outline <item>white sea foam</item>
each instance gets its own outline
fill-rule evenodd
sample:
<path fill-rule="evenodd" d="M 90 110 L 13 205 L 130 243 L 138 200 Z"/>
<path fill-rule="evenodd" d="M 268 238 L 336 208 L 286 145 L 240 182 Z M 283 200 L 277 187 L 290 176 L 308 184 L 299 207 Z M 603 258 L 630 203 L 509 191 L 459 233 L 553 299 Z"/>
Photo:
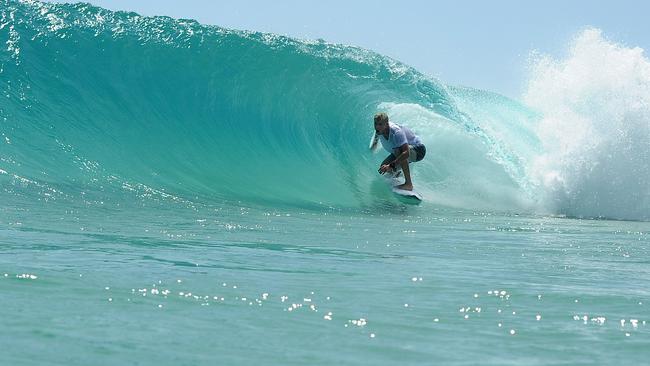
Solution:
<path fill-rule="evenodd" d="M 544 147 L 544 153 L 533 159 L 531 173 L 545 190 L 544 202 L 556 211 L 570 215 L 594 217 L 600 216 L 627 219 L 649 219 L 650 202 L 650 63 L 640 47 L 627 47 L 606 39 L 599 29 L 585 29 L 573 41 L 566 58 L 556 59 L 549 56 L 538 56 L 533 63 L 531 76 L 524 100 L 531 107 L 542 113 L 543 117 L 536 131 Z"/>

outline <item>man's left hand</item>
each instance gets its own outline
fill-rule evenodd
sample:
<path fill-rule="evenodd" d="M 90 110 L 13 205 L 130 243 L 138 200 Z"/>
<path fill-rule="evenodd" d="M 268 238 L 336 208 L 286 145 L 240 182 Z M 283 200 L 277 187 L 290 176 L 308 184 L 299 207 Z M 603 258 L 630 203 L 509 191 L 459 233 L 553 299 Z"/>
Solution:
<path fill-rule="evenodd" d="M 392 168 L 389 164 L 383 164 L 385 165 L 381 165 L 381 166 L 378 171 L 379 171 L 380 174 L 383 174 L 393 169 Z"/>

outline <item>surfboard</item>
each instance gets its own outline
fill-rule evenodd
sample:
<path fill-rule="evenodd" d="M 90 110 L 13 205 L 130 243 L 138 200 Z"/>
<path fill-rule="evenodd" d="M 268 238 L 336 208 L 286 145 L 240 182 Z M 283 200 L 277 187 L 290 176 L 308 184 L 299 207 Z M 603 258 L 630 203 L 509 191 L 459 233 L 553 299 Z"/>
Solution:
<path fill-rule="evenodd" d="M 422 195 L 418 192 L 414 190 L 410 191 L 397 188 L 401 183 L 399 179 L 396 178 L 400 176 L 401 171 L 399 171 L 393 175 L 386 177 L 387 183 L 390 184 L 392 192 L 401 198 L 405 199 L 407 203 L 420 203 L 423 199 Z"/>
<path fill-rule="evenodd" d="M 405 190 L 400 189 L 393 185 L 392 192 L 400 196 L 411 199 L 416 200 L 419 202 L 423 200 L 422 196 L 419 192 L 415 191 L 411 191 Z"/>

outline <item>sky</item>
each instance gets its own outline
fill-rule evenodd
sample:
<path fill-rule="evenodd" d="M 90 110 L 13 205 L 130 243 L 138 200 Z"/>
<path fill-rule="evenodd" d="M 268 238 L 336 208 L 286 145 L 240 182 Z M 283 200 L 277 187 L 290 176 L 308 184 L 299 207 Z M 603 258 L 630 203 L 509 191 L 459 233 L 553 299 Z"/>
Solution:
<path fill-rule="evenodd" d="M 532 51 L 561 58 L 567 52 L 571 40 L 580 32 L 589 27 L 600 28 L 607 39 L 631 47 L 650 48 L 650 2 L 640 1 L 560 0 L 532 1 L 497 0 L 481 1 L 477 0 L 435 1 L 405 0 L 401 1 L 307 0 L 232 0 L 88 0 L 92 4 L 113 10 L 129 10 L 144 15 L 164 15 L 176 18 L 194 19 L 202 23 L 234 29 L 268 32 L 304 39 L 323 39 L 329 42 L 359 46 L 399 60 L 448 84 L 467 86 L 496 92 L 518 100 L 526 89 Z"/>

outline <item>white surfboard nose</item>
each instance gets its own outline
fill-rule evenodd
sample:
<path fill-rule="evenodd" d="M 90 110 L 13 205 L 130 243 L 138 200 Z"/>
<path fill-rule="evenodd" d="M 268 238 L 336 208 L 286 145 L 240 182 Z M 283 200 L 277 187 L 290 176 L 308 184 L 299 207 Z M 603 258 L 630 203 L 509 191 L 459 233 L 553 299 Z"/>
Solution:
<path fill-rule="evenodd" d="M 415 191 L 411 191 L 399 189 L 400 188 L 393 187 L 392 190 L 395 194 L 406 197 L 415 199 L 419 201 L 423 201 L 421 200 L 423 199 L 421 194 Z"/>

